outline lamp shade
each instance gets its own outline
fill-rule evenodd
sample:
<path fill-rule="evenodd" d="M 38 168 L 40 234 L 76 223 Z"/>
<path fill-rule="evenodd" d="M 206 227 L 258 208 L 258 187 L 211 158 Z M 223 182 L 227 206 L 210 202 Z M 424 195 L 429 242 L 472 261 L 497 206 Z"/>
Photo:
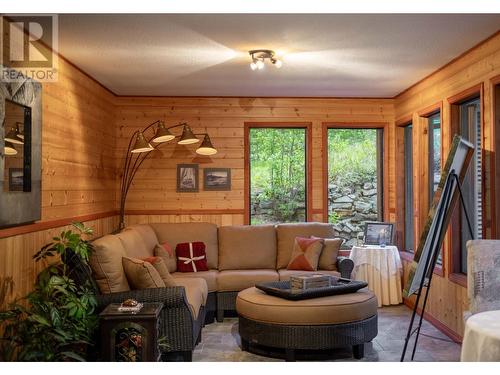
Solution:
<path fill-rule="evenodd" d="M 18 127 L 16 126 L 17 127 L 12 127 L 6 135 L 4 140 L 12 143 L 15 144 L 22 144 L 24 143 L 23 140 L 19 135 Z"/>
<path fill-rule="evenodd" d="M 138 132 L 135 143 L 131 151 L 131 153 L 137 153 L 148 152 L 154 149 L 146 140 L 142 132 Z"/>
<path fill-rule="evenodd" d="M 5 145 L 4 150 L 5 155 L 11 156 L 19 154 L 18 153 L 18 151 L 17 151 L 12 143 L 8 141 L 5 141 Z"/>
<path fill-rule="evenodd" d="M 178 144 L 184 145 L 197 143 L 199 140 L 194 134 L 191 129 L 188 125 L 184 125 L 182 134 L 180 139 L 178 142 Z"/>
<path fill-rule="evenodd" d="M 153 142 L 158 143 L 166 142 L 174 139 L 175 137 L 165 126 L 164 122 L 160 120 L 157 130 L 153 139 L 152 140 Z"/>
<path fill-rule="evenodd" d="M 204 155 L 213 155 L 217 153 L 217 150 L 213 145 L 208 134 L 205 134 L 203 141 L 199 148 L 196 151 L 197 154 Z"/>

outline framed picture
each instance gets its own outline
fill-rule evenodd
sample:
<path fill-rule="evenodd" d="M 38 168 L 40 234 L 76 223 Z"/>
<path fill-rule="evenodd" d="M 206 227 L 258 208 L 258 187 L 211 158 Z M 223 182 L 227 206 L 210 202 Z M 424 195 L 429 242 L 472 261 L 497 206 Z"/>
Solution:
<path fill-rule="evenodd" d="M 231 168 L 204 168 L 204 190 L 215 191 L 227 191 L 231 190 Z"/>
<path fill-rule="evenodd" d="M 198 164 L 177 164 L 177 192 L 199 192 L 199 187 Z"/>
<path fill-rule="evenodd" d="M 23 172 L 24 174 L 23 168 L 9 168 L 9 191 L 23 191 L 24 183 L 24 177 Z"/>
<path fill-rule="evenodd" d="M 365 245 L 382 245 L 380 244 L 388 245 L 392 245 L 393 241 L 394 225 L 393 223 L 385 222 L 366 222 L 365 231 L 364 233 L 365 241 L 364 240 Z"/>

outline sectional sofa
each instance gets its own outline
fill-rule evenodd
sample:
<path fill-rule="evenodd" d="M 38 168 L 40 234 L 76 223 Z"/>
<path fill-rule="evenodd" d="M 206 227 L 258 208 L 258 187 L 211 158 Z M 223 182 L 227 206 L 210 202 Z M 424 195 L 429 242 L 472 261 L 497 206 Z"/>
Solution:
<path fill-rule="evenodd" d="M 133 298 L 146 302 L 164 302 L 164 308 L 161 315 L 161 335 L 166 337 L 168 342 L 168 352 L 181 352 L 185 360 L 190 360 L 192 351 L 201 338 L 201 330 L 204 324 L 213 322 L 215 315 L 218 321 L 222 321 L 226 312 L 235 310 L 236 297 L 239 291 L 251 287 L 260 282 L 286 280 L 293 274 L 303 274 L 307 271 L 291 271 L 286 269 L 291 257 L 295 237 L 309 237 L 334 238 L 333 228 L 330 224 L 320 223 L 308 223 L 250 226 L 223 226 L 218 228 L 215 224 L 205 223 L 154 223 L 127 227 L 120 233 L 101 237 L 93 242 L 94 250 L 90 263 L 93 271 L 93 277 L 100 290 L 99 303 L 103 307 L 109 303 L 118 303 L 127 298 Z M 175 260 L 166 265 L 178 286 L 171 287 L 137 290 L 131 290 L 122 265 L 122 257 L 145 258 L 155 256 L 155 250 L 159 244 L 167 244 L 174 250 L 178 243 L 204 241 L 209 271 L 195 272 L 177 272 Z M 331 266 L 318 272 L 349 278 L 354 264 L 347 258 L 339 257 L 331 260 Z"/>

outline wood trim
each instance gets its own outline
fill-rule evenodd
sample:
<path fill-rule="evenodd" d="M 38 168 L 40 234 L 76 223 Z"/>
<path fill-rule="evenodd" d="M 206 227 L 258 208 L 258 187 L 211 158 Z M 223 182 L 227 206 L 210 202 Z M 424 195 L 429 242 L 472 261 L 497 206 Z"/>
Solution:
<path fill-rule="evenodd" d="M 409 114 L 409 115 L 404 116 L 396 120 L 395 123 L 396 127 L 405 127 L 413 123 L 413 114 Z"/>
<path fill-rule="evenodd" d="M 475 97 L 483 92 L 483 83 L 480 83 L 460 92 L 459 93 L 447 98 L 448 103 L 452 105 L 458 105 L 462 102 L 466 101 Z"/>
<path fill-rule="evenodd" d="M 426 320 L 443 333 L 450 338 L 455 342 L 461 344 L 462 342 L 462 336 L 457 334 L 440 321 L 432 316 L 429 312 L 424 312 L 424 319 Z M 413 310 L 414 306 L 414 302 L 407 298 L 403 298 L 403 303 L 408 307 Z M 422 312 L 421 307 L 417 307 L 417 314 L 421 316 Z"/>
<path fill-rule="evenodd" d="M 244 225 L 250 225 L 250 212 L 249 208 L 250 200 L 250 180 L 249 139 L 249 132 L 251 128 L 302 128 L 306 130 L 306 221 L 312 221 L 313 210 L 312 205 L 312 150 L 312 122 L 245 122 L 244 125 L 244 206 Z"/>
<path fill-rule="evenodd" d="M 457 284 L 465 288 L 467 288 L 467 275 L 459 273 L 451 273 L 448 275 L 448 279 L 452 282 Z"/>
<path fill-rule="evenodd" d="M 223 214 L 231 215 L 235 215 L 244 214 L 246 210 L 240 209 L 196 209 L 186 210 L 182 209 L 176 210 L 170 210 L 126 210 L 124 215 L 225 215 Z"/>
<path fill-rule="evenodd" d="M 394 96 L 394 100 L 400 97 L 412 89 L 431 77 L 435 75 L 446 68 L 454 63 L 459 60 L 466 55 L 473 52 L 474 50 L 478 49 L 485 44 L 496 37 L 496 36 L 500 35 L 500 31 L 496 32 L 469 49 L 454 58 L 436 70 L 421 79 L 404 90 L 398 94 Z"/>
<path fill-rule="evenodd" d="M 99 213 L 79 216 L 47 221 L 39 222 L 31 224 L 25 225 L 2 229 L 0 229 L 0 238 L 4 238 L 9 237 L 40 231 L 51 229 L 68 225 L 74 222 L 83 222 L 95 220 L 112 216 L 118 215 L 118 211 L 110 211 Z"/>
<path fill-rule="evenodd" d="M 444 250 L 445 248 L 443 244 L 442 251 L 442 264 L 440 265 L 436 265 L 433 270 L 433 273 L 438 276 L 443 277 L 445 276 L 445 269 L 444 265 L 445 259 L 445 252 Z"/>
<path fill-rule="evenodd" d="M 443 111 L 443 101 L 439 101 L 418 111 L 417 114 L 418 116 L 423 118 L 427 118 L 439 112 L 441 113 L 441 128 L 443 125 L 442 115 Z"/>
<path fill-rule="evenodd" d="M 481 172 L 483 182 L 485 179 L 485 143 L 484 104 L 484 84 L 480 83 L 458 93 L 448 98 L 447 100 L 450 106 L 449 126 L 450 132 L 449 146 L 451 146 L 451 135 L 460 133 L 460 105 L 464 102 L 479 96 L 480 104 L 480 120 L 482 149 L 481 151 L 483 163 Z M 454 210 L 452 215 L 448 232 L 448 260 L 449 280 L 466 287 L 467 285 L 465 275 L 465 285 L 463 280 L 459 277 L 460 273 L 460 245 L 461 241 L 460 230 L 461 232 L 459 210 Z M 483 239 L 487 228 L 486 213 L 486 189 L 485 184 L 482 184 L 482 197 L 483 215 L 482 220 L 484 224 L 483 229 Z"/>
<path fill-rule="evenodd" d="M 389 122 L 322 122 L 322 165 L 323 199 L 323 221 L 328 223 L 328 140 L 328 129 L 336 128 L 343 129 L 383 129 L 383 144 L 384 142 L 383 156 L 383 218 L 387 221 L 389 217 L 389 148 Z"/>

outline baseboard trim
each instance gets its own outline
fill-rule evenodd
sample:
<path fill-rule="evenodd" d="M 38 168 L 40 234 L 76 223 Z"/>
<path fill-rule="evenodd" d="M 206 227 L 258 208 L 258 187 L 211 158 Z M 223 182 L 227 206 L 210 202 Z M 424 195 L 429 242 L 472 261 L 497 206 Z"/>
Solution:
<path fill-rule="evenodd" d="M 443 333 L 450 338 L 455 342 L 461 344 L 463 338 L 440 321 L 427 312 L 424 312 L 424 319 L 426 320 Z M 403 300 L 405 305 L 411 309 L 415 308 L 414 307 L 414 303 L 405 297 Z M 421 308 L 417 308 L 417 314 L 420 316 L 422 311 Z"/>

